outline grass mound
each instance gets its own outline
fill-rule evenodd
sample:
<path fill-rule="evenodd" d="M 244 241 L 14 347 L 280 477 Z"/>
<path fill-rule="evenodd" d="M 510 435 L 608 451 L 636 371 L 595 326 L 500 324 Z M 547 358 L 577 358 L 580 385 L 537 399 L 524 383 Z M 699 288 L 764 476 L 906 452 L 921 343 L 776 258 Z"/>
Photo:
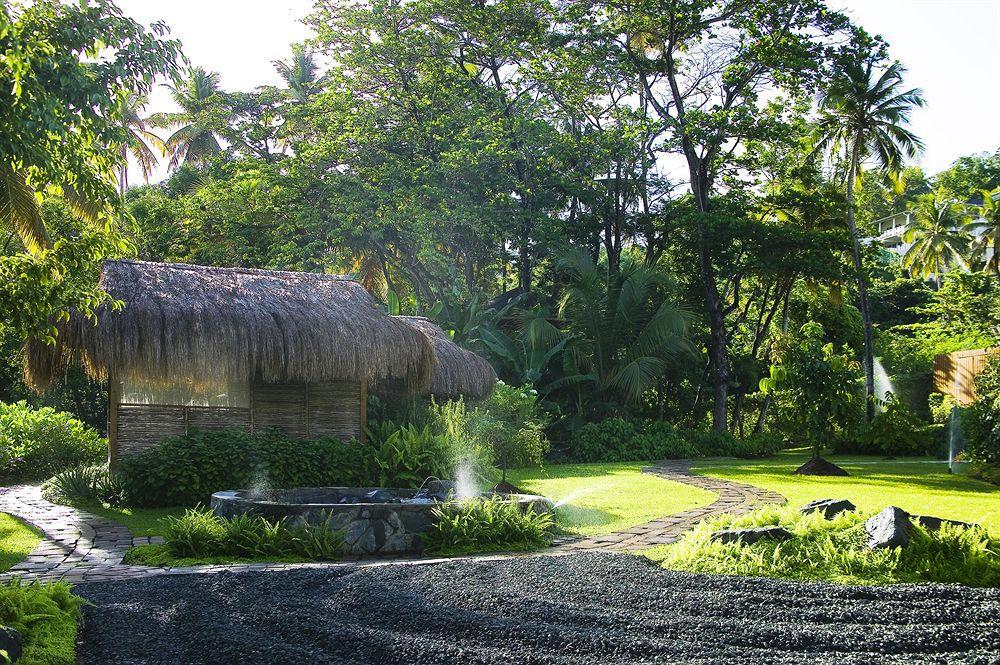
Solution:
<path fill-rule="evenodd" d="M 41 532 L 37 529 L 6 513 L 0 513 L 0 572 L 6 571 L 26 558 L 41 540 Z"/>
<path fill-rule="evenodd" d="M 70 586 L 65 582 L 25 584 L 16 579 L 0 587 L 0 624 L 12 627 L 21 633 L 24 651 L 18 665 L 72 665 L 76 662 L 75 651 L 76 632 L 83 600 L 70 592 Z"/>
<path fill-rule="evenodd" d="M 705 521 L 676 544 L 651 549 L 644 555 L 670 569 L 695 572 L 833 582 L 847 584 L 881 584 L 931 582 L 958 583 L 969 586 L 1000 587 L 1000 540 L 982 527 L 964 528 L 946 525 L 936 532 L 914 525 L 910 544 L 907 548 L 874 551 L 867 548 L 864 521 L 870 514 L 856 512 L 842 513 L 832 520 L 826 520 L 818 513 L 803 515 L 794 507 L 767 507 L 742 517 L 727 515 Z M 794 538 L 784 541 L 762 540 L 752 545 L 728 544 L 710 541 L 711 534 L 720 529 L 760 527 L 781 526 L 794 534 Z"/>

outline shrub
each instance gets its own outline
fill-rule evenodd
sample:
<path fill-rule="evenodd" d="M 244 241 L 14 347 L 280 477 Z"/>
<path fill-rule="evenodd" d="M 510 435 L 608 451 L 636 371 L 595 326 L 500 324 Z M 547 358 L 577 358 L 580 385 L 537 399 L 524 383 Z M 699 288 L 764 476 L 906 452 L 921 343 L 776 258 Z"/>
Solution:
<path fill-rule="evenodd" d="M 195 558 L 199 559 L 221 557 L 240 559 L 301 558 L 316 560 L 330 560 L 340 556 L 343 544 L 343 532 L 331 527 L 329 518 L 316 526 L 300 521 L 283 520 L 270 522 L 262 517 L 247 514 L 225 519 L 208 510 L 197 508 L 188 510 L 180 518 L 169 518 L 164 542 L 171 555 L 178 558 Z"/>
<path fill-rule="evenodd" d="M 94 430 L 85 425 L 68 413 L 57 411 L 49 407 L 34 409 L 22 401 L 12 404 L 0 403 L 0 477 L 5 481 L 24 481 L 44 479 L 68 467 L 81 464 L 95 464 L 105 460 L 107 453 L 107 441 Z"/>
<path fill-rule="evenodd" d="M 963 414 L 962 422 L 966 439 L 965 455 L 971 461 L 983 464 L 1000 464 L 1000 355 L 995 355 L 987 363 L 985 368 L 975 379 L 977 399 Z"/>
<path fill-rule="evenodd" d="M 451 477 L 454 471 L 452 449 L 446 436 L 435 433 L 428 425 L 418 429 L 414 424 L 394 430 L 379 444 L 374 453 L 378 484 L 387 487 L 413 488 L 421 486 L 428 477 L 445 478 Z"/>
<path fill-rule="evenodd" d="M 908 409 L 906 405 L 894 398 L 889 398 L 884 404 L 883 409 L 877 413 L 872 422 L 862 426 L 858 435 L 836 439 L 833 446 L 835 452 L 850 453 L 913 456 L 937 453 L 937 439 L 934 429 L 922 421 Z"/>
<path fill-rule="evenodd" d="M 735 440 L 732 455 L 744 459 L 753 459 L 770 457 L 785 447 L 785 442 L 782 436 L 776 432 L 760 432 Z"/>
<path fill-rule="evenodd" d="M 168 438 L 153 447 L 122 460 L 119 471 L 130 501 L 136 506 L 190 506 L 207 501 L 212 493 L 221 490 L 263 486 L 270 487 L 363 485 L 370 484 L 374 466 L 372 446 L 331 438 L 306 441 L 291 438 L 273 431 L 250 434 L 239 430 L 196 431 L 184 436 Z"/>
<path fill-rule="evenodd" d="M 638 429 L 634 421 L 617 418 L 609 418 L 598 422 L 589 423 L 580 428 L 573 437 L 573 456 L 582 462 L 620 462 L 643 458 L 640 451 L 634 450 Z"/>
<path fill-rule="evenodd" d="M 803 515 L 794 507 L 768 507 L 743 516 L 726 515 L 703 522 L 676 544 L 649 551 L 648 555 L 668 568 L 695 572 L 784 578 L 798 580 L 820 580 L 851 584 L 913 583 L 924 582 L 960 583 L 970 586 L 1000 586 L 1000 540 L 981 527 L 965 528 L 947 525 L 934 532 L 915 525 L 907 548 L 872 550 L 867 547 L 864 520 L 869 516 L 858 512 L 843 513 L 828 521 L 819 513 Z M 712 532 L 722 529 L 781 525 L 795 536 L 786 541 L 762 540 L 752 545 L 726 544 L 711 541 Z"/>
<path fill-rule="evenodd" d="M 20 633 L 23 647 L 22 658 L 17 662 L 51 665 L 73 665 L 76 661 L 76 632 L 84 600 L 73 595 L 69 584 L 64 582 L 45 583 L 35 582 L 27 584 L 16 579 L 0 586 L 0 625 L 12 627 Z"/>
<path fill-rule="evenodd" d="M 523 512 L 516 504 L 493 498 L 472 500 L 433 509 L 435 522 L 423 538 L 426 550 L 431 553 L 454 553 L 531 549 L 547 544 L 554 523 L 549 512 L 537 513 L 531 508 Z"/>
<path fill-rule="evenodd" d="M 707 429 L 684 429 L 680 434 L 694 451 L 696 456 L 715 457 L 737 456 L 740 447 L 739 440 L 733 435 L 727 431 L 718 431 Z"/>
<path fill-rule="evenodd" d="M 44 498 L 55 503 L 66 505 L 104 504 L 117 507 L 127 506 L 129 502 L 125 483 L 119 474 L 111 472 L 106 465 L 97 465 L 85 466 L 81 465 L 63 470 L 47 480 L 42 487 L 42 494 Z"/>

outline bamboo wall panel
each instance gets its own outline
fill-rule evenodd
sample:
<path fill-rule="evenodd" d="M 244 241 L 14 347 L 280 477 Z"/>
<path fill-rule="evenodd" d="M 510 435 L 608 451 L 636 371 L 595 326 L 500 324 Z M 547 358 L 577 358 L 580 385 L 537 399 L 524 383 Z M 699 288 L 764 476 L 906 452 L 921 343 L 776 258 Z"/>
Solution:
<path fill-rule="evenodd" d="M 934 360 L 934 377 L 935 389 L 939 392 L 953 396 L 959 405 L 967 405 L 975 401 L 976 397 L 974 379 L 984 368 L 989 358 L 1000 350 L 1000 349 L 980 349 L 937 355 Z"/>
<path fill-rule="evenodd" d="M 356 438 L 360 439 L 361 431 L 361 385 L 355 382 L 326 382 L 308 385 L 308 415 L 309 437 L 334 436 L 343 439 Z"/>
<path fill-rule="evenodd" d="M 210 431 L 228 429 L 238 429 L 246 431 L 250 431 L 250 408 L 206 407 L 187 407 L 188 430 L 195 429 Z"/>
<path fill-rule="evenodd" d="M 304 438 L 308 437 L 307 426 L 306 390 L 305 384 L 275 384 L 255 383 L 252 390 L 253 427 L 255 431 L 271 428 L 275 428 L 290 436 Z"/>
<path fill-rule="evenodd" d="M 117 416 L 116 456 L 122 457 L 134 454 L 154 445 L 165 437 L 182 435 L 186 433 L 185 407 L 177 406 L 128 405 L 118 405 Z"/>

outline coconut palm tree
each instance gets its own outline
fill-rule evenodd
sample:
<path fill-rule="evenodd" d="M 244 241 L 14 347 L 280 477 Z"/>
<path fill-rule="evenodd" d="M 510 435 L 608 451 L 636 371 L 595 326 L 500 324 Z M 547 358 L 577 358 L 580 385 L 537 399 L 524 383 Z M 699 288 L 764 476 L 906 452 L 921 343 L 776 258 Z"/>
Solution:
<path fill-rule="evenodd" d="M 212 129 L 204 125 L 202 114 L 209 109 L 212 102 L 220 90 L 220 78 L 218 73 L 208 71 L 200 67 L 194 67 L 189 70 L 187 77 L 169 86 L 173 100 L 182 110 L 176 113 L 161 113 L 150 117 L 149 122 L 155 126 L 166 128 L 181 125 L 165 142 L 166 149 L 170 154 L 169 168 L 173 170 L 183 163 L 201 164 L 220 152 L 222 148 Z"/>
<path fill-rule="evenodd" d="M 128 143 L 122 147 L 122 165 L 120 169 L 119 180 L 120 191 L 123 195 L 128 185 L 127 175 L 128 165 L 128 156 L 132 157 L 140 167 L 147 183 L 158 162 L 158 158 L 154 148 L 161 156 L 166 154 L 166 146 L 163 140 L 147 128 L 147 121 L 141 117 L 141 113 L 148 102 L 148 96 L 132 93 L 127 98 L 124 111 L 125 125 L 129 135 Z"/>
<path fill-rule="evenodd" d="M 943 273 L 953 266 L 969 268 L 963 256 L 970 246 L 969 217 L 964 207 L 956 201 L 931 194 L 925 194 L 918 197 L 911 211 L 910 221 L 903 235 L 904 242 L 913 243 L 902 258 L 902 263 L 914 276 L 933 277 L 939 288 Z"/>
<path fill-rule="evenodd" d="M 852 238 L 852 257 L 857 276 L 858 295 L 864 330 L 864 361 L 868 399 L 867 416 L 870 421 L 875 416 L 873 331 L 867 291 L 867 283 L 862 269 L 861 240 L 856 221 L 855 194 L 862 166 L 869 163 L 885 174 L 896 174 L 901 170 L 904 159 L 915 157 L 923 148 L 922 141 L 907 128 L 912 110 L 925 104 L 922 93 L 918 88 L 903 89 L 903 76 L 906 70 L 900 63 L 894 62 L 880 72 L 871 58 L 851 60 L 840 64 L 821 100 L 821 116 L 817 127 L 818 135 L 817 150 L 828 152 L 846 166 L 844 181 L 847 209 L 847 222 Z"/>
<path fill-rule="evenodd" d="M 317 73 L 318 69 L 314 53 L 298 47 L 293 50 L 291 61 L 276 61 L 274 65 L 278 73 L 286 83 L 290 92 L 297 101 L 302 102 L 306 101 L 313 91 L 318 81 Z"/>
<path fill-rule="evenodd" d="M 976 237 L 972 245 L 972 258 L 983 261 L 983 269 L 992 272 L 1000 278 L 1000 188 L 991 192 L 982 189 L 983 202 L 976 220 L 970 223 L 969 229 Z"/>

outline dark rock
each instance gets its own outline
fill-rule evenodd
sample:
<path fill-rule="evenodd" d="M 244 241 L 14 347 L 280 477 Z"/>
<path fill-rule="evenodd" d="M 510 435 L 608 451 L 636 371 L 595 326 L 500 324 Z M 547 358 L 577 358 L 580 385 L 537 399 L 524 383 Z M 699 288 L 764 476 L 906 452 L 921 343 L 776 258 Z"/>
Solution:
<path fill-rule="evenodd" d="M 446 497 L 450 494 L 455 492 L 456 485 L 453 481 L 433 479 L 424 483 L 421 489 L 425 489 L 431 497 L 444 496 Z"/>
<path fill-rule="evenodd" d="M 855 511 L 856 507 L 853 503 L 845 499 L 818 499 L 807 503 L 800 509 L 800 513 L 805 514 L 816 512 L 821 512 L 826 519 L 830 519 L 843 512 Z"/>
<path fill-rule="evenodd" d="M 387 490 L 382 489 L 378 489 L 369 492 L 364 495 L 365 502 L 378 503 L 398 503 L 400 500 L 396 494 Z"/>
<path fill-rule="evenodd" d="M 781 527 L 759 527 L 755 528 L 724 530 L 713 533 L 710 540 L 714 542 L 730 543 L 739 542 L 746 545 L 752 544 L 764 539 L 777 540 L 785 540 L 793 537 L 793 534 Z"/>
<path fill-rule="evenodd" d="M 900 547 L 905 547 L 909 544 L 911 524 L 908 513 L 900 508 L 893 506 L 889 506 L 879 513 L 866 520 L 865 527 L 868 537 L 868 546 L 873 549 Z"/>
<path fill-rule="evenodd" d="M 494 486 L 493 492 L 504 494 L 525 494 L 524 491 L 510 483 L 505 481 L 501 481 Z"/>
<path fill-rule="evenodd" d="M 912 515 L 911 519 L 927 530 L 932 531 L 939 530 L 943 524 L 968 528 L 976 526 L 974 524 L 948 519 L 922 515 Z"/>
<path fill-rule="evenodd" d="M 17 661 L 22 654 L 22 641 L 19 632 L 13 628 L 0 626 L 0 651 L 6 652 L 7 657 L 11 663 Z"/>
<path fill-rule="evenodd" d="M 820 457 L 813 457 L 794 471 L 793 473 L 799 475 L 830 476 L 849 476 L 848 472 L 836 465 Z"/>

